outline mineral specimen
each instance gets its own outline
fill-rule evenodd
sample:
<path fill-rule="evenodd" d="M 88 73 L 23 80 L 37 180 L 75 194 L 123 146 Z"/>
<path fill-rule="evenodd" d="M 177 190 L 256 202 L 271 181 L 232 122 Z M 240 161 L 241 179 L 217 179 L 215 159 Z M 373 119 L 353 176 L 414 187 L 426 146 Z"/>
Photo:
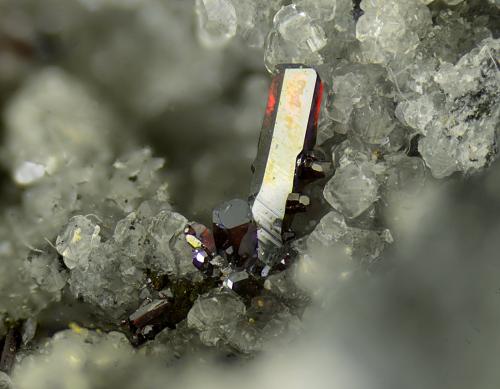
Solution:
<path fill-rule="evenodd" d="M 417 123 L 416 127 L 425 136 L 419 143 L 419 150 L 422 156 L 436 178 L 443 178 L 457 171 L 468 173 L 479 170 L 490 163 L 497 152 L 496 139 L 496 133 L 500 115 L 500 97 L 498 85 L 498 57 L 500 50 L 500 40 L 486 39 L 479 46 L 464 56 L 454 65 L 444 62 L 434 76 L 434 80 L 439 87 L 439 105 L 431 108 L 432 116 L 423 123 Z M 456 84 L 457 79 L 462 81 Z"/>
<path fill-rule="evenodd" d="M 314 374 L 308 385 L 318 384 L 315 367 L 340 366 L 376 386 L 381 378 L 384 387 L 401 386 L 398 374 L 370 379 L 370 369 L 349 369 L 340 361 L 331 362 L 320 350 L 342 350 L 320 339 L 321 347 L 314 348 L 313 368 L 302 362 L 303 351 L 288 354 L 281 342 L 300 342 L 301 326 L 314 324 L 304 339 L 318 327 L 332 327 L 349 348 L 334 355 L 353 357 L 361 340 L 375 350 L 376 341 L 368 335 L 392 328 L 379 318 L 386 317 L 403 332 L 401 309 L 391 317 L 373 296 L 387 279 L 381 270 L 402 258 L 385 258 L 401 249 L 404 224 L 421 225 L 412 209 L 433 212 L 424 189 L 452 175 L 455 182 L 484 170 L 496 160 L 499 113 L 499 0 L 200 0 L 189 2 L 122 0 L 33 1 L 4 0 L 0 2 L 0 107 L 3 119 L 0 136 L 0 346 L 12 344 L 12 328 L 19 329 L 15 360 L 9 352 L 1 359 L 13 364 L 12 378 L 0 373 L 0 387 L 51 389 L 55 387 L 161 387 L 165 385 L 211 386 L 204 375 L 212 360 L 245 364 L 242 354 L 251 354 L 259 373 L 248 376 L 249 386 L 268 386 L 268 368 L 284 387 L 297 359 L 299 371 Z M 425 294 L 432 293 L 432 279 L 447 285 L 446 302 L 434 297 L 424 312 L 447 312 L 438 321 L 454 351 L 461 350 L 453 326 L 447 327 L 446 317 L 456 318 L 448 305 L 462 268 L 477 281 L 478 260 L 453 268 L 453 283 L 439 276 L 447 255 L 438 250 L 439 258 L 431 266 L 396 281 L 405 286 L 382 297 L 384 303 L 396 294 L 398 307 L 411 301 L 411 312 L 419 311 L 412 295 L 423 279 Z M 277 132 L 290 66 L 309 74 L 313 92 L 303 106 L 305 130 L 289 159 L 274 155 L 271 144 L 275 137 L 281 150 L 293 138 Z M 271 223 L 257 211 L 265 170 L 274 163 L 286 177 L 287 186 L 275 204 L 265 200 L 263 209 L 280 210 Z M 405 377 L 422 377 L 436 365 L 441 371 L 419 386 L 456 387 L 438 375 L 450 368 L 442 351 L 438 363 L 418 365 L 424 355 L 405 352 L 418 358 L 394 369 Z M 488 312 L 489 325 L 464 336 L 468 349 L 487 351 L 482 340 L 495 316 Z M 259 119 L 266 112 L 250 200 L 245 198 L 251 174 L 248 167 L 256 153 Z M 487 368 L 478 375 L 458 374 L 464 387 L 489 387 Z M 280 248 L 262 252 L 262 225 L 274 232 Z M 217 386 L 231 386 L 238 368 L 217 376 Z M 362 310 L 369 328 L 352 326 L 350 315 Z M 285 375 L 270 361 L 278 353 L 285 353 Z M 266 108 L 263 102 L 268 82 L 265 67 L 275 75 Z M 313 149 L 308 130 L 318 121 L 318 148 Z M 339 374 L 327 381 L 328 386 L 350 386 Z M 340 309 L 325 318 L 325 310 L 333 299 Z M 490 195 L 498 198 L 495 176 L 488 181 Z M 474 351 L 475 366 L 488 366 L 480 356 Z M 468 241 L 489 242 L 467 231 Z M 473 215 L 474 203 L 456 214 Z M 245 199 L 227 201 L 211 211 L 221 200 L 235 196 Z M 397 345 L 412 346 L 410 335 Z M 325 91 L 321 104 L 318 76 Z M 202 220 L 208 228 L 188 220 Z M 189 360 L 187 375 L 182 360 Z M 92 331 L 70 322 L 79 321 Z M 486 227 L 494 234 L 497 224 Z M 395 240 L 394 250 L 385 250 Z"/>
<path fill-rule="evenodd" d="M 189 312 L 187 319 L 188 326 L 199 331 L 202 342 L 208 345 L 215 345 L 220 340 L 226 340 L 237 320 L 241 318 L 246 312 L 245 306 L 241 300 L 233 292 L 223 291 L 214 291 L 199 297 Z"/>
<path fill-rule="evenodd" d="M 198 27 L 199 31 L 198 35 L 202 43 L 208 47 L 219 47 L 225 44 L 235 35 L 237 27 L 237 20 L 235 7 L 230 0 L 196 0 L 196 11 L 198 18 Z"/>
<path fill-rule="evenodd" d="M 369 161 L 359 165 L 351 163 L 337 170 L 333 178 L 329 181 L 325 187 L 324 192 L 325 199 L 329 202 L 331 206 L 340 211 L 350 218 L 356 218 L 369 208 L 378 198 L 378 190 L 379 184 L 372 165 Z"/>
<path fill-rule="evenodd" d="M 233 247 L 234 251 L 237 252 L 241 242 L 248 229 L 249 225 L 252 220 L 251 210 L 247 201 L 239 199 L 234 199 L 220 205 L 213 210 L 213 222 L 215 241 L 216 246 L 222 249 Z"/>
<path fill-rule="evenodd" d="M 70 221 L 63 234 L 57 237 L 56 244 L 57 250 L 63 257 L 66 266 L 71 270 L 77 266 L 87 267 L 89 256 L 93 248 L 97 247 L 100 243 L 100 237 L 99 235 L 100 229 L 99 225 L 93 223 L 89 218 L 82 216 L 75 216 Z"/>
<path fill-rule="evenodd" d="M 291 68 L 284 67 L 275 77 L 271 86 L 256 160 L 254 164 L 254 177 L 252 183 L 251 196 L 254 200 L 252 206 L 252 215 L 258 227 L 257 231 L 259 243 L 259 258 L 263 258 L 267 246 L 281 247 L 282 243 L 282 235 L 285 231 L 284 221 L 286 214 L 286 207 L 288 196 L 299 189 L 295 177 L 297 166 L 297 159 L 300 154 L 310 152 L 315 144 L 317 124 L 322 95 L 322 85 L 318 75 L 314 69 L 301 67 Z"/>
<path fill-rule="evenodd" d="M 273 28 L 267 38 L 265 57 L 265 62 L 268 69 L 272 70 L 280 63 L 303 63 L 309 65 L 322 63 L 322 58 L 319 52 L 326 44 L 327 40 L 323 28 L 316 22 L 305 12 L 296 7 L 294 3 L 281 8 L 275 15 L 273 22 Z"/>

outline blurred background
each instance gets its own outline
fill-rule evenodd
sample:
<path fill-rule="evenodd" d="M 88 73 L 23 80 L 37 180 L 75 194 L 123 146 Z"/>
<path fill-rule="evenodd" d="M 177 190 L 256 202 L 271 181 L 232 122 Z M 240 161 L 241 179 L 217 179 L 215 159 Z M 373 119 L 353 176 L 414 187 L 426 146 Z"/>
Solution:
<path fill-rule="evenodd" d="M 178 0 L 162 1 L 34 1 L 1 1 L 0 9 L 0 104 L 4 105 L 25 81 L 38 75 L 49 67 L 57 67 L 68 77 L 84 85 L 98 101 L 98 109 L 113 116 L 114 123 L 112 148 L 115 157 L 128 148 L 144 145 L 152 147 L 154 155 L 165 158 L 172 200 L 178 210 L 190 217 L 206 217 L 217 203 L 237 196 L 246 197 L 249 185 L 251 163 L 255 154 L 269 80 L 263 62 L 263 48 L 249 48 L 236 39 L 224 48 L 205 49 L 196 38 L 196 18 L 193 1 Z M 8 187 L 8 174 L 2 173 L 2 188 Z M 9 196 L 14 201 L 15 193 Z"/>

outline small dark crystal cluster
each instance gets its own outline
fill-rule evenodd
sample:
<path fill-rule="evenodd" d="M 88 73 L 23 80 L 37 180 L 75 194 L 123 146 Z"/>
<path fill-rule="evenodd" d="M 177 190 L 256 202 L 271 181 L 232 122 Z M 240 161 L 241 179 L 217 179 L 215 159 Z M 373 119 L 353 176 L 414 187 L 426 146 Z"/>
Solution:
<path fill-rule="evenodd" d="M 313 151 L 316 141 L 317 126 L 323 88 L 317 72 L 312 68 L 299 65 L 282 65 L 274 77 L 270 88 L 264 121 L 259 142 L 258 155 L 252 167 L 253 177 L 249 200 L 235 199 L 223 203 L 214 209 L 212 215 L 212 230 L 202 224 L 195 222 L 188 224 L 184 230 L 185 240 L 192 250 L 192 263 L 203 275 L 205 282 L 197 283 L 186 280 L 187 285 L 175 285 L 170 295 L 153 301 L 140 308 L 130 316 L 128 322 L 138 342 L 153 337 L 161 328 L 174 326 L 185 317 L 198 295 L 202 294 L 215 287 L 220 287 L 232 290 L 248 302 L 262 291 L 265 279 L 270 275 L 280 272 L 288 267 L 295 255 L 289 241 L 296 236 L 290 226 L 295 213 L 305 211 L 310 202 L 309 197 L 300 193 L 305 184 L 324 176 L 329 164 L 318 160 Z"/>

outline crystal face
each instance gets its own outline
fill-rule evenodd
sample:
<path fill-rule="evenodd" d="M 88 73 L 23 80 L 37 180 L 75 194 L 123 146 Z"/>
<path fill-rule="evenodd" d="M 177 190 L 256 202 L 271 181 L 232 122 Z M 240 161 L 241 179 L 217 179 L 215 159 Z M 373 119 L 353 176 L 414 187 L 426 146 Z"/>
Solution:
<path fill-rule="evenodd" d="M 267 38 L 265 54 L 265 63 L 269 70 L 273 71 L 279 63 L 301 63 L 313 65 L 322 63 L 322 58 L 319 52 L 327 43 L 326 35 L 322 26 L 307 13 L 294 4 L 290 4 L 281 8 L 275 15 L 273 21 L 273 28 Z M 313 14 L 316 10 L 312 8 Z"/>
<path fill-rule="evenodd" d="M 312 68 L 295 67 L 284 67 L 274 78 L 271 85 L 266 112 L 259 142 L 258 154 L 254 166 L 254 176 L 252 182 L 251 198 L 254 198 L 252 206 L 252 214 L 257 226 L 257 231 L 259 243 L 259 257 L 263 258 L 266 246 L 278 247 L 282 246 L 283 221 L 286 215 L 286 207 L 288 196 L 297 190 L 295 177 L 297 168 L 297 159 L 301 153 L 311 151 L 315 143 L 319 108 L 321 104 L 322 84 L 316 71 Z"/>
<path fill-rule="evenodd" d="M 370 207 L 378 198 L 378 190 L 379 184 L 370 164 L 366 163 L 359 165 L 352 163 L 337 170 L 334 176 L 325 187 L 324 192 L 325 199 L 336 209 L 342 212 L 350 218 L 354 218 L 360 215 Z"/>
<path fill-rule="evenodd" d="M 192 248 L 197 249 L 205 248 L 208 252 L 212 254 L 216 252 L 216 245 L 213 234 L 208 228 L 203 225 L 199 223 L 191 223 L 184 229 L 184 233 L 188 242 Z"/>
<path fill-rule="evenodd" d="M 215 240 L 217 247 L 224 249 L 231 247 L 237 252 L 239 249 L 240 244 L 247 231 L 252 219 L 251 211 L 247 200 L 233 199 L 216 207 L 213 211 L 213 224 Z"/>
<path fill-rule="evenodd" d="M 200 41 L 207 47 L 220 47 L 224 45 L 235 35 L 237 27 L 237 22 L 236 11 L 233 4 L 230 0 L 196 0 L 196 12 L 198 19 L 198 29 Z"/>
<path fill-rule="evenodd" d="M 70 221 L 63 234 L 57 237 L 56 244 L 57 250 L 63 257 L 65 265 L 70 269 L 72 269 L 78 266 L 86 267 L 91 251 L 100 244 L 100 237 L 99 235 L 100 229 L 99 225 L 93 223 L 89 218 L 81 216 L 75 216 Z"/>

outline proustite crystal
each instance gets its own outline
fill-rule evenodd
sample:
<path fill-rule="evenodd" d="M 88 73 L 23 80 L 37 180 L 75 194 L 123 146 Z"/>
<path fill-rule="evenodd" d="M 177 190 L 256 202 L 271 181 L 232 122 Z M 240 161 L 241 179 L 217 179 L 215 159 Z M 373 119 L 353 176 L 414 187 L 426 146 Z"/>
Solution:
<path fill-rule="evenodd" d="M 306 183 L 324 176 L 329 167 L 318 159 L 313 152 L 315 144 L 319 110 L 322 94 L 322 84 L 316 71 L 312 68 L 298 65 L 282 65 L 272 80 L 256 159 L 252 169 L 254 174 L 249 200 L 234 199 L 221 204 L 213 210 L 213 234 L 204 226 L 198 223 L 188 224 L 184 231 L 186 240 L 193 251 L 193 264 L 207 276 L 217 278 L 223 287 L 231 290 L 247 299 L 257 295 L 262 290 L 265 278 L 273 273 L 286 269 L 294 253 L 287 246 L 287 241 L 294 236 L 291 226 L 294 213 L 306 211 L 310 203 L 309 196 L 300 193 Z"/>

